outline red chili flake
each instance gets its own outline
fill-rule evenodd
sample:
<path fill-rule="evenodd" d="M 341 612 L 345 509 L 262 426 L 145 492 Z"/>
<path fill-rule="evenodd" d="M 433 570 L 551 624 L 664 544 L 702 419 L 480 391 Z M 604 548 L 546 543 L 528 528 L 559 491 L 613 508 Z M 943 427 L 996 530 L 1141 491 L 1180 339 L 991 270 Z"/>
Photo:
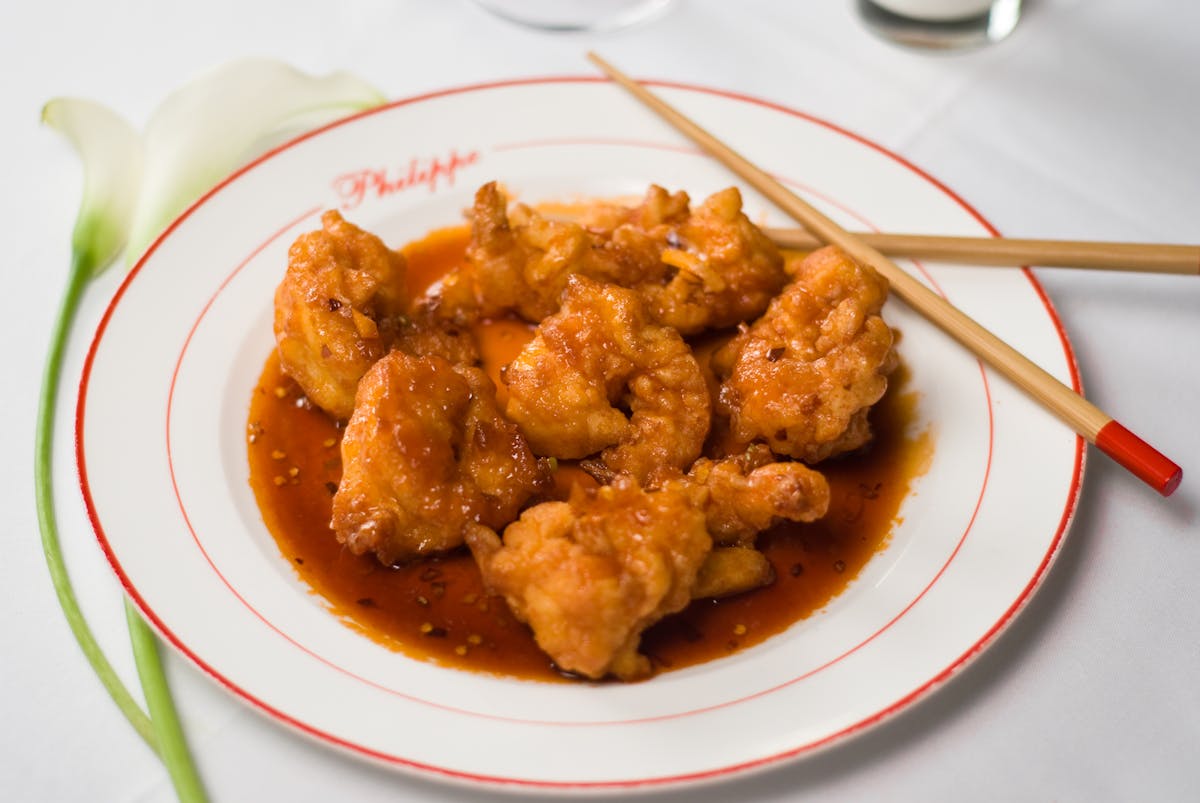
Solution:
<path fill-rule="evenodd" d="M 330 494 L 333 495 L 337 493 L 338 487 L 336 483 L 330 481 L 325 483 L 325 487 Z"/>
<path fill-rule="evenodd" d="M 846 568 L 846 563 L 840 559 L 834 562 L 833 567 L 836 572 L 840 573 L 844 572 Z"/>
<path fill-rule="evenodd" d="M 375 607 L 376 605 L 375 601 L 369 597 L 366 597 L 356 600 L 357 604 L 364 607 Z"/>
<path fill-rule="evenodd" d="M 424 570 L 419 577 L 420 580 L 426 582 L 430 582 L 439 578 L 442 576 L 441 570 L 435 567 L 429 567 Z"/>
<path fill-rule="evenodd" d="M 331 297 L 328 301 L 328 309 L 331 311 L 335 311 L 339 310 L 342 306 L 342 302 L 340 300 Z"/>
<path fill-rule="evenodd" d="M 767 362 L 777 362 L 786 352 L 786 348 L 781 346 L 777 347 L 774 347 L 769 350 L 766 356 Z"/>
<path fill-rule="evenodd" d="M 794 577 L 798 577 L 802 575 L 804 571 L 804 566 L 798 562 L 793 564 L 790 568 L 790 574 Z"/>

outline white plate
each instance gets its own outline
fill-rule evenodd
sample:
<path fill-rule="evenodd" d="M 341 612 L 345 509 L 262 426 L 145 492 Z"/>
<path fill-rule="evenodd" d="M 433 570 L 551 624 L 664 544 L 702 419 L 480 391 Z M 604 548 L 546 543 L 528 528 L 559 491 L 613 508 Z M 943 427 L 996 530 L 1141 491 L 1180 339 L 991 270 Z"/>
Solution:
<path fill-rule="evenodd" d="M 1013 618 L 1045 574 L 1075 509 L 1085 451 L 1078 437 L 895 300 L 884 315 L 903 331 L 901 349 L 920 397 L 918 416 L 935 434 L 932 464 L 905 502 L 890 544 L 825 611 L 750 650 L 638 684 L 593 686 L 503 679 L 438 667 L 387 649 L 338 622 L 296 576 L 264 527 L 248 484 L 245 429 L 250 394 L 272 342 L 271 301 L 291 241 L 331 206 L 396 246 L 459 219 L 477 186 L 496 177 L 526 200 L 640 194 L 649 182 L 688 190 L 695 200 L 733 182 L 726 172 L 608 83 L 583 78 L 512 82 L 445 91 L 393 104 L 294 141 L 239 171 L 177 220 L 130 275 L 107 311 L 88 356 L 77 421 L 80 480 L 98 536 L 129 595 L 168 641 L 231 691 L 270 717 L 355 754 L 448 779 L 548 788 L 647 786 L 712 779 L 805 754 L 863 729 L 910 705 L 962 668 Z M 896 156 L 835 126 L 777 105 L 693 86 L 658 85 L 664 97 L 848 225 L 886 230 L 988 235 L 989 225 L 949 190 Z M 915 266 L 939 291 L 1068 384 L 1078 384 L 1068 340 L 1033 276 L 1018 270 Z M 751 218 L 784 223 L 760 196 L 745 192 Z"/>

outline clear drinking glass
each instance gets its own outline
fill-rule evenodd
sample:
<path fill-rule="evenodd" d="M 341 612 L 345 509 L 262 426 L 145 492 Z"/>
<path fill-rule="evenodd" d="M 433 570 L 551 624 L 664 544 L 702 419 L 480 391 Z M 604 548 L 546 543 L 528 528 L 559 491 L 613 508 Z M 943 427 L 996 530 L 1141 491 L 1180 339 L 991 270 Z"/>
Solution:
<path fill-rule="evenodd" d="M 593 32 L 613 30 L 644 22 L 660 15 L 672 4 L 673 0 L 475 0 L 477 5 L 506 20 L 544 31 L 573 32 Z"/>
<path fill-rule="evenodd" d="M 1015 27 L 1021 15 L 1021 0 L 856 0 L 859 14 L 868 28 L 885 39 L 909 46 L 933 49 L 955 49 L 979 46 L 1004 39 Z"/>

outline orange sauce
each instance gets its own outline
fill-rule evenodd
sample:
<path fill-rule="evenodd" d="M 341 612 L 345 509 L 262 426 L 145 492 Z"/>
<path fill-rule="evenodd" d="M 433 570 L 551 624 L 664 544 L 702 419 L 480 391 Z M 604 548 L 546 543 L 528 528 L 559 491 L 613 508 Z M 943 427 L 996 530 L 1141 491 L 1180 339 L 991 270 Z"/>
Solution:
<path fill-rule="evenodd" d="M 385 568 L 371 556 L 355 556 L 341 546 L 329 526 L 332 496 L 341 477 L 340 427 L 309 404 L 293 381 L 282 373 L 274 352 L 268 358 L 251 400 L 248 428 L 249 478 L 267 527 L 301 579 L 346 623 L 381 643 L 415 657 L 458 668 L 542 680 L 563 678 L 537 647 L 528 628 L 513 617 L 502 599 L 488 596 L 473 560 L 466 551 Z M 760 535 L 758 544 L 775 568 L 776 581 L 767 587 L 726 599 L 698 601 L 644 633 L 642 649 L 662 671 L 705 662 L 758 643 L 818 611 L 849 584 L 872 556 L 885 546 L 911 481 L 922 472 L 933 447 L 927 433 L 911 433 L 915 395 L 904 392 L 902 371 L 893 377 L 892 388 L 871 413 L 876 438 L 869 452 L 821 464 L 833 490 L 829 515 L 814 525 L 780 525 Z M 410 289 L 417 294 L 462 260 L 467 236 L 465 228 L 439 230 L 407 247 Z M 530 326 L 512 320 L 486 323 L 478 332 L 485 368 L 502 392 L 499 371 L 531 336 Z M 573 466 L 563 464 L 555 481 L 560 489 L 592 480 Z"/>

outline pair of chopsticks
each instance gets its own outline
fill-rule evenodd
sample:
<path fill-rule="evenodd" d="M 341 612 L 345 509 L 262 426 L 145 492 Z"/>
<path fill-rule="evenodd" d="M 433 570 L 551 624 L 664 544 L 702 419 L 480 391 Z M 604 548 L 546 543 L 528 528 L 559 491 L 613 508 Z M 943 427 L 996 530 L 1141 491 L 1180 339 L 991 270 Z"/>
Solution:
<path fill-rule="evenodd" d="M 587 57 L 603 72 L 800 223 L 821 244 L 835 244 L 862 264 L 870 265 L 888 280 L 893 291 L 919 312 L 1004 375 L 1110 457 L 1166 497 L 1176 490 L 1182 478 L 1182 469 L 1143 440 L 908 274 L 861 236 L 850 233 L 657 96 L 592 52 Z M 994 248 L 995 240 L 985 239 L 980 241 Z"/>

